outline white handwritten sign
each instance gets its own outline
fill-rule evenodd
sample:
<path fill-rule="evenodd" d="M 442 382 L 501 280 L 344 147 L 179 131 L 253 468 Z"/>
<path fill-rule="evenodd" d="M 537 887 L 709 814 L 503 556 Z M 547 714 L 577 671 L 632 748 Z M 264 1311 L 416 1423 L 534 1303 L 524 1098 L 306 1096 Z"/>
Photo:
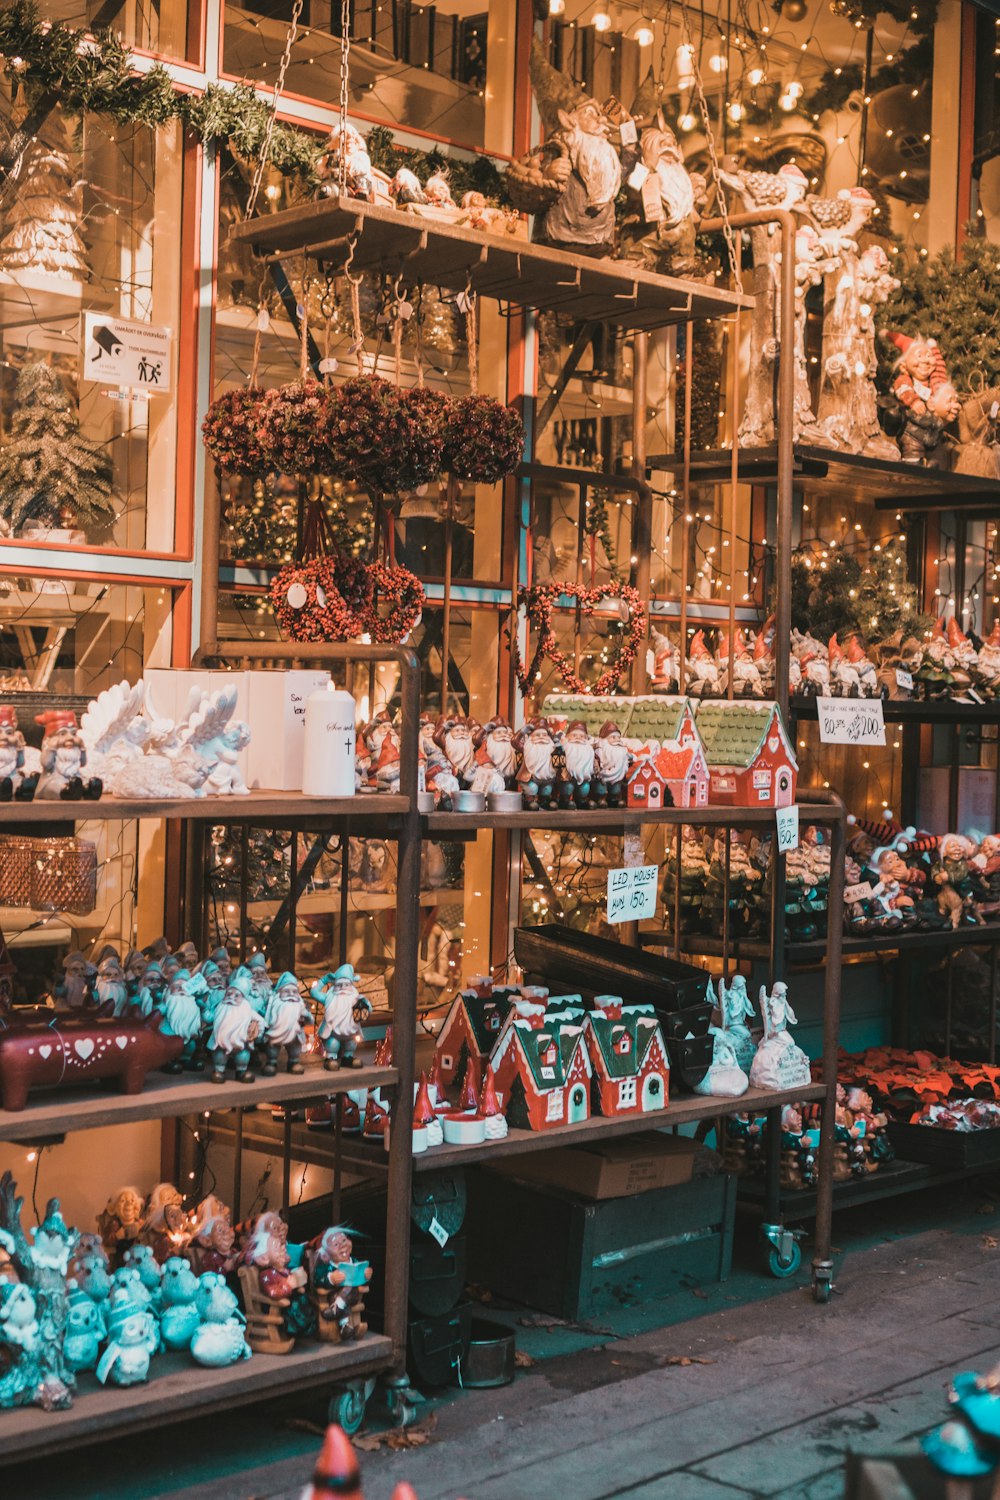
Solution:
<path fill-rule="evenodd" d="M 797 848 L 799 844 L 799 809 L 796 804 L 788 807 L 776 809 L 776 821 L 778 844 L 778 852 L 787 853 Z"/>
<path fill-rule="evenodd" d="M 882 745 L 886 744 L 882 699 L 858 699 L 821 697 L 817 697 L 817 705 L 820 741 L 826 744 L 853 745 Z"/>
<path fill-rule="evenodd" d="M 845 888 L 844 893 L 844 903 L 848 905 L 871 899 L 875 893 L 870 882 L 862 882 Z"/>
<path fill-rule="evenodd" d="M 655 914 L 658 882 L 658 865 L 643 865 L 610 870 L 608 874 L 607 905 L 607 922 L 611 924 L 627 921 L 636 921 L 651 917 Z"/>
<path fill-rule="evenodd" d="M 899 688 L 908 691 L 912 691 L 914 683 L 912 674 L 902 669 L 896 669 L 895 674 L 896 683 Z"/>
<path fill-rule="evenodd" d="M 103 382 L 114 386 L 139 388 L 151 391 L 169 391 L 172 383 L 172 335 L 166 327 L 120 319 L 89 311 L 84 318 L 83 376 L 87 380 Z"/>

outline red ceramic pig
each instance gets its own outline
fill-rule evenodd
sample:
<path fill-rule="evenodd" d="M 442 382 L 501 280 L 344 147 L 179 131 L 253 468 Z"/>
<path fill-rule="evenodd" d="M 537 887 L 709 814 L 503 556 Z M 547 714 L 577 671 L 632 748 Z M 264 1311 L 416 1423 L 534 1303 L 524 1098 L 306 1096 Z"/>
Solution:
<path fill-rule="evenodd" d="M 128 1016 L 116 1019 L 90 1015 L 48 1013 L 49 1020 L 18 1020 L 15 1012 L 0 1022 L 0 1103 L 5 1110 L 24 1110 L 30 1089 L 119 1078 L 124 1094 L 141 1092 L 147 1072 L 177 1059 L 184 1045 L 181 1037 L 160 1035 L 161 1015 L 157 1012 L 147 1018 Z"/>

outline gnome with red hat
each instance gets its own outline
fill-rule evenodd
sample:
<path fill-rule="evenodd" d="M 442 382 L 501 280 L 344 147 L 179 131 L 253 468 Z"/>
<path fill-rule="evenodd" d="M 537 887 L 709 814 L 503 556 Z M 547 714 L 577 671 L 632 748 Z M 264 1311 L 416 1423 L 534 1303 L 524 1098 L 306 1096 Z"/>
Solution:
<path fill-rule="evenodd" d="M 902 333 L 889 333 L 888 340 L 900 352 L 891 391 L 900 405 L 903 425 L 899 440 L 901 456 L 905 462 L 924 463 L 938 446 L 946 426 L 957 418 L 961 405 L 959 396 L 949 379 L 944 359 L 935 340 L 909 336 Z"/>
<path fill-rule="evenodd" d="M 598 800 L 612 807 L 620 807 L 625 799 L 625 785 L 632 762 L 632 758 L 619 726 L 615 721 L 607 720 L 600 729 L 596 749 Z"/>
<path fill-rule="evenodd" d="M 96 800 L 101 796 L 102 784 L 98 778 L 85 778 L 86 754 L 85 744 L 74 713 L 70 710 L 52 710 L 36 715 L 36 722 L 43 726 L 44 736 L 41 751 L 41 770 L 34 797 L 44 800 Z"/>
<path fill-rule="evenodd" d="M 0 703 L 0 801 L 29 800 L 34 792 L 37 777 L 25 777 L 23 769 L 25 761 L 25 739 L 18 726 L 16 711 L 13 705 Z"/>

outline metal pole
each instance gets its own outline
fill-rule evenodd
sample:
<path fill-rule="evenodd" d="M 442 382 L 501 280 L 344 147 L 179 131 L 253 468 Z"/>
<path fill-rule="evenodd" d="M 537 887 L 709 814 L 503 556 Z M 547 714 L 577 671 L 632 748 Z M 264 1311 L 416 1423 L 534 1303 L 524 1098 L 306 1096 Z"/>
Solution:
<path fill-rule="evenodd" d="M 683 458 L 681 496 L 682 510 L 682 533 L 680 595 L 680 624 L 679 681 L 678 691 L 683 695 L 686 689 L 685 670 L 687 658 L 687 604 L 689 573 L 690 534 L 688 517 L 690 513 L 691 430 L 692 410 L 693 352 L 693 338 L 694 322 L 688 321 L 685 325 L 685 366 Z"/>
<path fill-rule="evenodd" d="M 633 524 L 631 528 L 631 550 L 637 560 L 634 572 L 634 585 L 643 601 L 650 606 L 651 573 L 652 517 L 653 498 L 646 477 L 646 440 L 648 353 L 648 334 L 638 331 L 633 338 L 633 446 L 632 471 L 638 486 L 634 502 Z M 645 651 L 639 650 L 632 667 L 632 693 L 645 693 L 648 680 Z"/>
<path fill-rule="evenodd" d="M 827 948 L 825 965 L 823 1035 L 823 1081 L 826 1091 L 823 1099 L 817 1169 L 818 1174 L 815 1240 L 813 1267 L 817 1283 L 832 1281 L 832 1257 L 833 1166 L 841 993 L 843 896 L 845 881 L 846 808 L 840 798 L 833 795 L 830 799 L 838 814 L 831 825 L 831 864 L 827 916 Z M 816 800 L 828 800 L 820 794 Z"/>

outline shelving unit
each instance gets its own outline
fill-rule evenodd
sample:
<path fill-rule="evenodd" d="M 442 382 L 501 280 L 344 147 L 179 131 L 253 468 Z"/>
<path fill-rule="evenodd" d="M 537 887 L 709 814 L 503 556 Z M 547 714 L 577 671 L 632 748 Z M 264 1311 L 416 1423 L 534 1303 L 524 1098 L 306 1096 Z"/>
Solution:
<path fill-rule="evenodd" d="M 481 233 L 396 209 L 348 198 L 329 198 L 239 223 L 230 231 L 233 241 L 251 245 L 258 253 L 276 255 L 303 254 L 334 271 L 342 269 L 353 247 L 351 270 L 403 274 L 409 284 L 424 281 L 459 292 L 469 286 L 481 295 L 541 311 L 562 309 L 581 322 L 598 321 L 635 330 L 649 330 L 692 319 L 723 315 L 738 308 L 752 306 L 753 299 L 700 283 L 662 276 L 621 261 L 592 258 L 533 244 L 513 236 Z"/>
<path fill-rule="evenodd" d="M 239 1181 L 245 1110 L 260 1103 L 304 1103 L 362 1087 L 394 1087 L 406 1098 L 412 1097 L 417 961 L 420 829 L 416 808 L 419 680 L 417 657 L 406 648 L 351 645 L 321 647 L 317 657 L 331 669 L 348 660 L 393 661 L 399 666 L 402 726 L 400 795 L 375 798 L 306 799 L 299 793 L 255 792 L 244 798 L 216 797 L 134 802 L 110 798 L 91 803 L 47 802 L 0 804 L 0 831 L 38 823 L 144 819 L 181 821 L 194 840 L 185 915 L 190 922 L 198 906 L 200 837 L 207 823 L 301 827 L 345 835 L 362 823 L 366 834 L 377 828 L 398 842 L 396 907 L 399 913 L 393 1004 L 394 1066 L 367 1066 L 330 1072 L 311 1065 L 304 1073 L 216 1085 L 196 1076 L 150 1076 L 142 1093 L 131 1096 L 85 1090 L 32 1095 L 24 1112 L 0 1112 L 0 1140 L 46 1145 L 75 1131 L 222 1111 L 232 1114 L 235 1140 L 233 1214 L 240 1218 Z M 306 1345 L 287 1356 L 254 1355 L 251 1361 L 223 1370 L 208 1370 L 177 1357 L 154 1363 L 148 1385 L 101 1389 L 91 1377 L 84 1378 L 75 1404 L 67 1413 L 16 1410 L 0 1413 L 0 1462 L 18 1461 L 33 1453 L 73 1447 L 117 1434 L 326 1382 L 341 1388 L 331 1401 L 331 1418 L 353 1429 L 360 1423 L 375 1374 L 386 1376 L 391 1415 L 404 1422 L 413 1414 L 406 1395 L 406 1313 L 412 1111 L 402 1110 L 387 1161 L 388 1191 L 386 1233 L 390 1248 L 384 1286 L 384 1337 L 370 1334 L 355 1343 Z M 287 1200 L 289 1158 L 286 1151 L 284 1186 Z M 254 653 L 240 643 L 242 659 Z M 297 657 L 305 648 L 294 648 L 286 654 Z M 264 657 L 281 659 L 279 649 Z"/>

